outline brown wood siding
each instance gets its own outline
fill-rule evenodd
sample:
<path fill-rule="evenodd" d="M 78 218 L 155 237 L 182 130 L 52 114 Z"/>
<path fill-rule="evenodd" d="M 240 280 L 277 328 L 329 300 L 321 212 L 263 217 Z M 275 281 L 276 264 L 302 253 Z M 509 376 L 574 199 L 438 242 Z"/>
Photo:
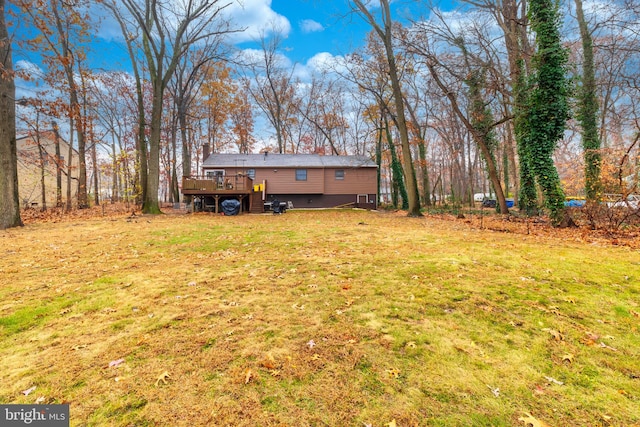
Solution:
<path fill-rule="evenodd" d="M 296 168 L 281 168 L 276 171 L 273 169 L 256 169 L 256 176 L 254 181 L 260 184 L 264 179 L 267 183 L 267 194 L 320 194 L 324 193 L 324 182 L 323 169 L 306 168 L 307 172 L 307 181 L 296 181 Z"/>
<path fill-rule="evenodd" d="M 330 195 L 353 194 L 377 194 L 377 173 L 375 168 L 354 168 L 352 169 L 332 168 L 330 169 L 325 169 L 325 190 L 324 194 Z M 336 180 L 334 172 L 338 169 L 344 170 L 344 180 Z"/>

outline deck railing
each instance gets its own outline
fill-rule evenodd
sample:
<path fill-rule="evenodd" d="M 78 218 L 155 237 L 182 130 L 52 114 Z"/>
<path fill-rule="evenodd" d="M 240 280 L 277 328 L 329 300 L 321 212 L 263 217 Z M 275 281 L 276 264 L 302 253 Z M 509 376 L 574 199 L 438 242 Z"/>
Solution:
<path fill-rule="evenodd" d="M 182 190 L 184 194 L 193 193 L 210 193 L 208 194 L 237 192 L 248 193 L 252 188 L 252 180 L 246 175 L 239 175 L 217 177 L 197 176 L 183 177 L 182 184 Z"/>

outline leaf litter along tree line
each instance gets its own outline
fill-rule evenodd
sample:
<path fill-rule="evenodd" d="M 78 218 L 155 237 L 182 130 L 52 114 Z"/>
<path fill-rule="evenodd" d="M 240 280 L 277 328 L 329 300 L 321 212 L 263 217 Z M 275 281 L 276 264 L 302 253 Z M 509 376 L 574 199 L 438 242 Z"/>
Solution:
<path fill-rule="evenodd" d="M 524 214 L 548 213 L 554 226 L 571 225 L 572 219 L 564 205 L 565 194 L 582 195 L 592 207 L 607 193 L 624 195 L 637 190 L 637 140 L 624 137 L 636 129 L 635 88 L 625 83 L 636 74 L 624 72 L 639 52 L 633 38 L 613 46 L 608 42 L 637 17 L 638 5 L 613 3 L 608 15 L 586 16 L 580 0 L 574 3 L 579 31 L 562 40 L 560 10 L 554 2 L 535 0 L 514 8 L 515 2 L 473 4 L 466 13 L 474 19 L 462 29 L 455 28 L 441 10 L 421 11 L 431 17 L 406 23 L 394 17 L 392 5 L 383 0 L 374 14 L 363 1 L 349 1 L 350 13 L 372 27 L 364 47 L 349 55 L 329 73 L 319 73 L 303 86 L 281 60 L 286 36 L 276 30 L 260 39 L 261 53 L 254 62 L 235 62 L 224 37 L 245 30 L 224 19 L 226 3 L 197 1 L 173 17 L 168 8 L 152 15 L 150 0 L 107 0 L 99 2 L 120 25 L 133 72 L 97 72 L 88 68 L 88 52 L 83 48 L 91 39 L 91 2 L 38 2 L 20 0 L 8 15 L 10 23 L 19 19 L 36 29 L 30 39 L 24 34 L 14 42 L 20 49 L 41 51 L 44 76 L 32 76 L 18 69 L 18 78 L 40 80 L 59 94 L 21 109 L 21 127 L 39 111 L 42 122 L 54 118 L 71 128 L 69 156 L 46 154 L 35 161 L 42 167 L 55 164 L 54 174 L 67 180 L 67 206 L 88 207 L 90 195 L 96 205 L 105 197 L 136 202 L 145 213 L 160 213 L 160 201 L 181 201 L 178 178 L 198 171 L 200 141 L 206 141 L 214 153 L 234 149 L 248 153 L 258 144 L 254 134 L 255 110 L 267 120 L 275 134 L 274 153 L 370 154 L 380 166 L 379 197 L 415 216 L 438 200 L 454 204 L 471 203 L 476 191 L 494 193 L 500 213 L 508 213 L 507 198 L 511 195 Z M 3 228 L 20 224 L 15 170 L 16 158 L 9 136 L 2 144 L 7 153 L 7 168 L 3 168 Z M 627 97 L 598 97 L 597 88 L 605 82 L 608 93 L 624 93 Z M 489 42 L 490 25 L 498 25 L 504 37 Z M 619 74 L 594 65 L 618 61 Z M 7 88 L 3 100 L 10 109 L 16 89 Z M 108 162 L 96 156 L 99 144 L 111 156 Z M 589 214 L 593 227 L 604 214 Z M 79 158 L 76 172 L 70 169 L 72 156 Z M 570 119 L 568 103 L 575 103 L 574 119 Z M 621 109 L 628 113 L 626 121 L 614 112 Z M 56 205 L 64 204 L 58 187 Z M 3 73 L 8 84 L 14 74 Z M 504 48 L 506 57 L 496 54 Z M 11 71 L 11 62 L 2 66 Z"/>

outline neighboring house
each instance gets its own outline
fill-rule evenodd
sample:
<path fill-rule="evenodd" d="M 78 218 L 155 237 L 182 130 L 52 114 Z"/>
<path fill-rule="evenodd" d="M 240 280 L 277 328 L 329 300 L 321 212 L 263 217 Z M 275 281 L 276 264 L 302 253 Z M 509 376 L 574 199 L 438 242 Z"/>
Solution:
<path fill-rule="evenodd" d="M 377 165 L 370 159 L 364 156 L 330 156 L 306 154 L 281 154 L 263 153 L 261 154 L 212 154 L 206 157 L 202 167 L 203 173 L 199 186 L 187 180 L 183 180 L 183 195 L 197 195 L 202 201 L 204 207 L 215 208 L 224 197 L 234 197 L 241 201 L 243 210 L 260 212 L 274 200 L 287 203 L 289 207 L 302 208 L 358 207 L 375 210 L 377 198 Z M 213 181 L 214 185 L 205 189 L 204 183 Z"/>
<path fill-rule="evenodd" d="M 56 169 L 57 159 L 55 146 L 56 136 L 53 131 L 46 131 L 36 135 L 22 136 L 17 137 L 18 178 L 20 203 L 23 208 L 31 207 L 41 209 L 42 205 L 42 186 L 44 181 L 45 202 L 48 208 L 57 206 L 57 189 Z M 69 151 L 69 144 L 58 136 L 60 151 L 59 163 L 62 169 L 62 201 L 66 203 L 67 187 L 67 170 L 68 166 L 66 161 Z M 78 155 L 77 151 L 73 150 L 72 167 L 72 198 L 77 199 L 77 183 Z M 42 173 L 44 167 L 44 180 Z"/>

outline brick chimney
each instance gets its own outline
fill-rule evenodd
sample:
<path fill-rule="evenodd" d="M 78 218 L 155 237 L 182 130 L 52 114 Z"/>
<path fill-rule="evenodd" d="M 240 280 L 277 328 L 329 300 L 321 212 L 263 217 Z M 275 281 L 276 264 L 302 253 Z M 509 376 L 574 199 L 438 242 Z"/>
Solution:
<path fill-rule="evenodd" d="M 210 154 L 210 147 L 208 143 L 207 144 L 203 144 L 203 163 L 206 161 Z"/>

